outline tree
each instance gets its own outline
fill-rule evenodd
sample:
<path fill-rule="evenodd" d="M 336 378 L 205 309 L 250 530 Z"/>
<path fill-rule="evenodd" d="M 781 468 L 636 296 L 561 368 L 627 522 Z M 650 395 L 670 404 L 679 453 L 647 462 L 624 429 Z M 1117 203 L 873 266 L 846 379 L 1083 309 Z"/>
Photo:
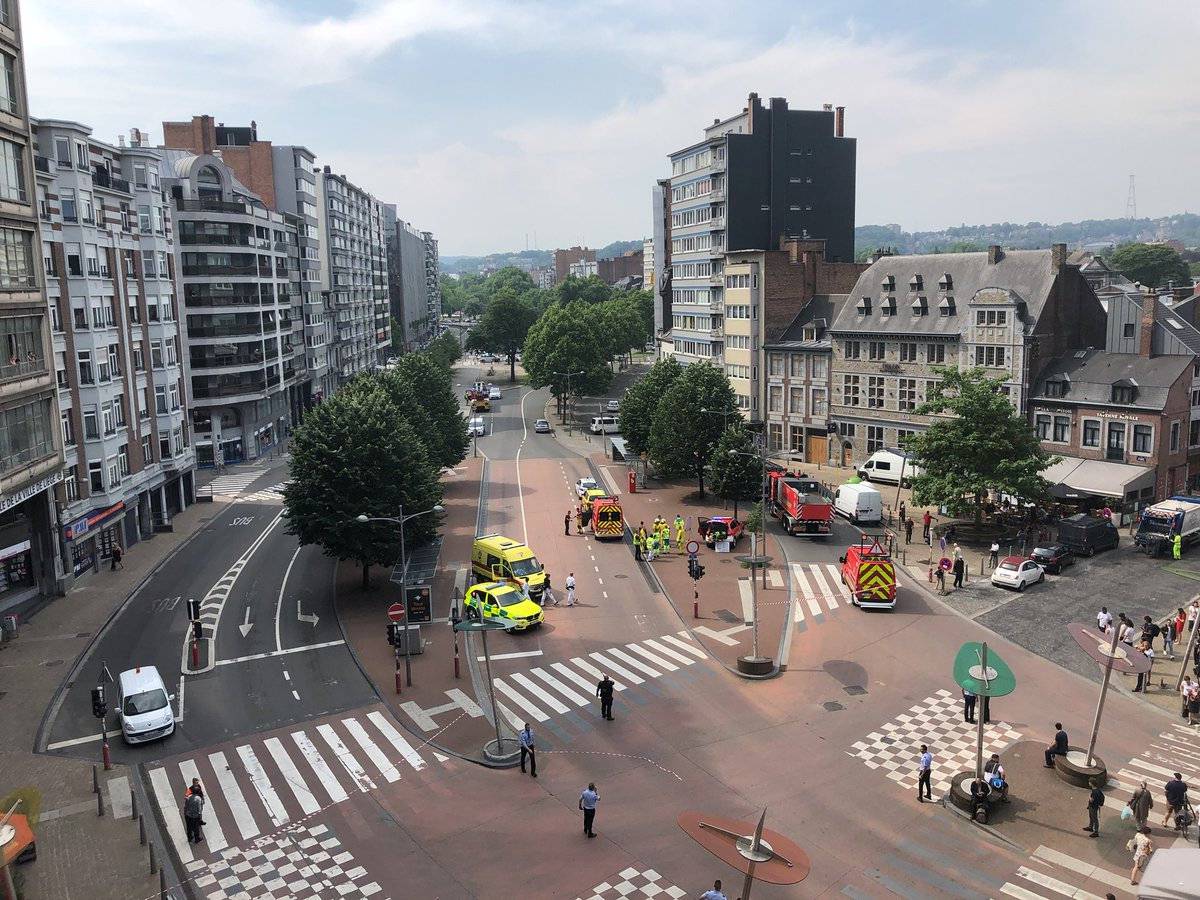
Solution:
<path fill-rule="evenodd" d="M 486 308 L 480 321 L 468 336 L 467 345 L 469 349 L 486 350 L 504 355 L 510 367 L 510 380 L 515 381 L 515 360 L 536 317 L 532 306 L 510 286 L 505 286 L 493 295 Z M 511 270 L 523 275 L 519 270 Z"/>
<path fill-rule="evenodd" d="M 410 513 L 430 509 L 441 501 L 442 491 L 437 472 L 417 431 L 401 414 L 386 392 L 368 378 L 348 389 L 344 389 L 309 412 L 292 437 L 289 484 L 284 489 L 284 515 L 287 531 L 297 536 L 301 545 L 316 544 L 336 560 L 356 560 L 362 567 L 363 589 L 368 588 L 370 565 L 392 563 L 397 555 L 398 532 L 385 524 L 359 524 L 354 519 L 361 514 L 376 517 L 397 517 L 402 506 Z M 438 515 L 417 517 L 405 530 L 410 543 L 426 540 L 435 533 Z"/>
<path fill-rule="evenodd" d="M 725 419 L 718 411 L 736 409 L 736 397 L 725 373 L 711 364 L 702 362 L 688 365 L 666 391 L 656 409 L 650 435 L 649 448 L 650 457 L 661 470 L 670 475 L 692 475 L 697 477 L 700 497 L 704 498 L 704 473 L 713 449 L 725 427 Z M 713 411 L 702 414 L 701 409 Z"/>
<path fill-rule="evenodd" d="M 620 403 L 620 420 L 621 432 L 629 449 L 638 454 L 648 452 L 651 430 L 659 403 L 671 385 L 683 373 L 683 368 L 674 357 L 667 357 L 654 363 L 646 375 L 627 389 Z"/>
<path fill-rule="evenodd" d="M 1165 245 L 1138 243 L 1128 243 L 1114 249 L 1109 262 L 1119 271 L 1130 279 L 1153 288 L 1165 286 L 1168 281 L 1184 285 L 1192 283 L 1189 268 L 1177 251 Z"/>
<path fill-rule="evenodd" d="M 614 290 L 597 276 L 593 275 L 584 278 L 570 276 L 555 288 L 558 297 L 561 302 L 569 304 L 577 300 L 581 300 L 587 303 L 599 303 L 609 300 L 613 296 Z"/>
<path fill-rule="evenodd" d="M 447 370 L 451 369 L 453 365 L 462 355 L 462 346 L 458 338 L 452 330 L 446 330 L 431 342 L 424 351 L 433 361 Z"/>
<path fill-rule="evenodd" d="M 466 426 L 454 388 L 450 367 L 441 364 L 440 357 L 432 352 L 436 344 L 448 335 L 437 338 L 426 353 L 408 354 L 400 357 L 394 370 L 385 374 L 385 378 L 393 376 L 409 386 L 424 414 L 421 419 L 409 419 L 411 424 L 423 426 L 423 438 L 434 461 L 439 467 L 453 467 L 464 459 L 470 442 L 466 432 Z M 450 340 L 457 347 L 457 340 L 450 336 Z"/>
<path fill-rule="evenodd" d="M 953 367 L 933 367 L 939 378 L 926 402 L 915 411 L 919 415 L 951 414 L 953 418 L 936 420 L 928 428 L 907 438 L 903 446 L 913 454 L 922 471 L 913 481 L 913 505 L 945 506 L 955 515 L 972 510 L 976 527 L 982 522 L 983 498 L 992 488 L 1030 501 L 1046 498 L 1050 486 L 1039 474 L 1057 459 L 1045 452 L 1032 428 L 1000 390 L 1001 379 L 991 379 L 980 369 L 961 371 Z"/>
<path fill-rule="evenodd" d="M 532 388 L 549 387 L 558 402 L 560 414 L 565 416 L 568 394 L 601 393 L 611 383 L 612 372 L 608 364 L 607 347 L 594 306 L 577 301 L 565 306 L 560 303 L 553 304 L 529 330 L 522 351 L 522 360 Z"/>
<path fill-rule="evenodd" d="M 724 430 L 714 446 L 709 459 L 709 476 L 711 488 L 716 495 L 727 501 L 732 500 L 734 505 L 733 516 L 737 518 L 739 501 L 759 498 L 762 488 L 762 464 L 759 458 L 751 435 L 739 421 L 737 425 Z"/>

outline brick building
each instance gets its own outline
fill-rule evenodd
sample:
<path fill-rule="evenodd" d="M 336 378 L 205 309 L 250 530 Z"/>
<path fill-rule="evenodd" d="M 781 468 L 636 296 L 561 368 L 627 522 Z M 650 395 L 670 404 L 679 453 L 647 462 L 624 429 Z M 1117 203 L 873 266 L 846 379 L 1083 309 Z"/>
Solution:
<path fill-rule="evenodd" d="M 576 246 L 565 249 L 555 249 L 554 256 L 555 284 L 563 283 L 571 275 L 571 264 L 582 263 L 596 264 L 596 250 Z"/>
<path fill-rule="evenodd" d="M 597 260 L 597 274 L 606 284 L 613 285 L 625 278 L 642 278 L 644 274 L 643 250 L 632 250 L 615 257 Z"/>

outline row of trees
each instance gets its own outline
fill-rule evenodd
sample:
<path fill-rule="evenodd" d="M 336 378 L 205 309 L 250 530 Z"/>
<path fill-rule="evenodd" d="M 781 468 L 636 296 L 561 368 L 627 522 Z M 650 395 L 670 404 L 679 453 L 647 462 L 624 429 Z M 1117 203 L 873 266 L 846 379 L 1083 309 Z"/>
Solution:
<path fill-rule="evenodd" d="M 362 566 L 363 588 L 368 586 L 371 565 L 392 563 L 398 555 L 398 531 L 381 524 L 359 524 L 356 516 L 391 517 L 430 509 L 442 500 L 441 470 L 463 461 L 469 445 L 465 425 L 453 387 L 450 365 L 460 352 L 454 336 L 445 335 L 432 342 L 425 352 L 403 355 L 393 369 L 361 376 L 308 413 L 292 437 L 289 482 L 284 492 L 284 517 L 288 532 L 297 536 L 302 545 L 316 544 L 335 559 L 356 561 Z M 435 535 L 440 516 L 430 515 L 416 518 L 405 526 L 409 544 L 423 542 Z"/>

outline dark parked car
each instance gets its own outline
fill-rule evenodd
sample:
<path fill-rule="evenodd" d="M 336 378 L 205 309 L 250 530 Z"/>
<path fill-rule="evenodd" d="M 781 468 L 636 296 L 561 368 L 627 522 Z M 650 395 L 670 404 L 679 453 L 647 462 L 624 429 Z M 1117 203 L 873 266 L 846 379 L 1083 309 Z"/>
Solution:
<path fill-rule="evenodd" d="M 1058 541 L 1076 555 L 1081 554 L 1091 556 L 1100 551 L 1116 548 L 1119 543 L 1119 535 L 1117 529 L 1110 519 L 1079 513 L 1062 520 L 1058 527 Z"/>
<path fill-rule="evenodd" d="M 1039 547 L 1034 549 L 1028 558 L 1042 567 L 1044 571 L 1053 574 L 1060 574 L 1064 568 L 1075 564 L 1076 560 L 1074 555 L 1069 548 L 1061 544 L 1057 544 L 1046 547 Z"/>

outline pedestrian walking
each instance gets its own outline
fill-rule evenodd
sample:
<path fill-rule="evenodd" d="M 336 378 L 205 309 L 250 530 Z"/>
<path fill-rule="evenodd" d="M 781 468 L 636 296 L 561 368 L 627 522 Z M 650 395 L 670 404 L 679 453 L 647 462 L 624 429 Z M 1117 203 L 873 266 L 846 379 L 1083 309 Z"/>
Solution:
<path fill-rule="evenodd" d="M 918 777 L 918 801 L 923 803 L 925 798 L 932 800 L 931 791 L 931 778 L 932 756 L 926 744 L 921 744 L 920 751 Z"/>
<path fill-rule="evenodd" d="M 911 543 L 911 537 L 914 527 L 914 522 L 911 518 L 907 518 L 904 522 L 905 538 L 906 545 Z"/>
<path fill-rule="evenodd" d="M 202 819 L 205 802 L 204 793 L 198 778 L 194 778 L 191 786 L 186 793 L 183 807 L 187 840 L 191 843 L 199 843 L 203 841 L 202 826 L 205 824 Z"/>
<path fill-rule="evenodd" d="M 1102 633 L 1107 633 L 1112 626 L 1113 622 L 1113 618 L 1106 606 L 1102 606 L 1101 610 L 1097 613 L 1096 618 L 1098 630 Z"/>
<path fill-rule="evenodd" d="M 1130 874 L 1130 882 L 1132 886 L 1138 884 L 1142 872 L 1145 868 L 1151 855 L 1155 851 L 1155 846 L 1150 836 L 1152 830 L 1147 826 L 1142 826 L 1138 831 L 1127 843 L 1127 849 L 1133 853 L 1133 863 Z"/>
<path fill-rule="evenodd" d="M 1169 826 L 1173 816 L 1183 811 L 1188 802 L 1187 793 L 1187 785 L 1182 779 L 1182 773 L 1175 772 L 1173 778 L 1165 783 L 1164 788 L 1167 810 L 1162 823 L 1164 827 Z"/>
<path fill-rule="evenodd" d="M 1175 628 L 1173 619 L 1169 619 L 1160 627 L 1160 632 L 1163 638 L 1164 650 L 1170 660 L 1175 660 L 1174 650 Z"/>
<path fill-rule="evenodd" d="M 1174 622 L 1175 640 L 1182 640 L 1186 629 L 1187 616 L 1183 608 L 1178 606 Z"/>
<path fill-rule="evenodd" d="M 1137 682 L 1133 692 L 1145 692 L 1148 686 L 1154 658 L 1154 652 L 1151 643 L 1143 640 L 1138 644 L 1136 649 L 1140 650 L 1150 661 L 1151 670 L 1138 673 Z"/>
<path fill-rule="evenodd" d="M 977 700 L 977 695 L 966 688 L 962 688 L 964 719 L 965 723 L 975 723 L 975 711 Z"/>
<path fill-rule="evenodd" d="M 613 695 L 615 684 L 607 675 L 606 673 L 602 673 L 602 677 L 597 686 L 596 695 L 600 700 L 602 718 L 611 721 L 613 720 L 612 711 Z"/>
<path fill-rule="evenodd" d="M 572 571 L 568 576 L 565 583 L 566 591 L 566 606 L 569 607 L 575 605 L 576 599 L 575 593 L 576 589 L 576 580 Z"/>
<path fill-rule="evenodd" d="M 1197 618 L 1200 613 L 1200 600 L 1194 599 L 1187 608 L 1187 630 L 1189 633 L 1194 629 Z"/>
<path fill-rule="evenodd" d="M 1190 675 L 1185 675 L 1179 689 L 1179 693 L 1181 698 L 1181 716 L 1184 720 L 1188 720 L 1188 702 L 1195 685 Z"/>
<path fill-rule="evenodd" d="M 898 517 L 901 522 L 905 521 L 906 517 L 906 506 L 905 501 L 901 500 L 899 507 L 899 513 Z"/>
<path fill-rule="evenodd" d="M 954 588 L 957 589 L 963 587 L 963 580 L 965 568 L 965 563 L 962 555 L 956 555 L 953 565 L 954 583 Z M 956 553 L 958 552 L 957 546 L 955 547 Z"/>
<path fill-rule="evenodd" d="M 568 510 L 564 517 L 564 535 L 569 536 L 570 532 L 571 512 Z"/>
<path fill-rule="evenodd" d="M 559 599 L 552 589 L 550 575 L 547 571 L 544 575 L 543 601 L 542 605 L 550 604 L 557 607 L 559 604 Z"/>
<path fill-rule="evenodd" d="M 1087 806 L 1088 816 L 1088 825 L 1083 829 L 1089 832 L 1090 837 L 1095 838 L 1099 837 L 1099 811 L 1105 802 L 1105 796 L 1100 787 L 1100 781 L 1096 778 L 1091 778 L 1089 784 L 1091 789 Z"/>
<path fill-rule="evenodd" d="M 946 593 L 945 576 L 945 569 L 940 565 L 938 565 L 936 573 L 936 577 L 938 586 L 939 594 L 943 595 Z"/>
<path fill-rule="evenodd" d="M 114 543 L 111 553 L 111 571 L 116 571 L 118 568 L 123 569 L 123 550 L 119 544 Z"/>
<path fill-rule="evenodd" d="M 713 888 L 700 895 L 699 900 L 728 900 L 727 896 L 722 890 L 722 880 L 716 879 L 714 883 Z"/>
<path fill-rule="evenodd" d="M 1045 767 L 1054 767 L 1054 762 L 1053 757 L 1059 755 L 1065 756 L 1069 749 L 1069 738 L 1063 727 L 1062 722 L 1056 722 L 1054 726 L 1056 730 L 1053 743 L 1045 749 Z"/>
<path fill-rule="evenodd" d="M 1147 825 L 1148 816 L 1154 805 L 1151 792 L 1148 788 L 1146 781 L 1142 781 L 1139 787 L 1130 798 L 1128 804 L 1138 829 Z"/>
<path fill-rule="evenodd" d="M 989 556 L 990 568 L 994 569 L 998 566 L 999 545 L 998 541 L 993 540 L 989 549 Z"/>
<path fill-rule="evenodd" d="M 923 525 L 923 540 L 926 544 L 930 542 L 930 532 L 932 520 L 932 516 L 929 510 L 925 510 L 922 517 Z"/>
<path fill-rule="evenodd" d="M 581 792 L 579 803 L 579 809 L 583 811 L 583 831 L 588 838 L 595 837 L 593 826 L 599 796 L 594 782 L 590 782 L 585 790 Z"/>
<path fill-rule="evenodd" d="M 535 739 L 529 724 L 525 722 L 523 730 L 519 734 L 520 756 L 520 767 L 523 775 L 526 771 L 526 761 L 528 757 L 529 773 L 533 778 L 537 778 L 536 765 L 536 754 Z"/>

